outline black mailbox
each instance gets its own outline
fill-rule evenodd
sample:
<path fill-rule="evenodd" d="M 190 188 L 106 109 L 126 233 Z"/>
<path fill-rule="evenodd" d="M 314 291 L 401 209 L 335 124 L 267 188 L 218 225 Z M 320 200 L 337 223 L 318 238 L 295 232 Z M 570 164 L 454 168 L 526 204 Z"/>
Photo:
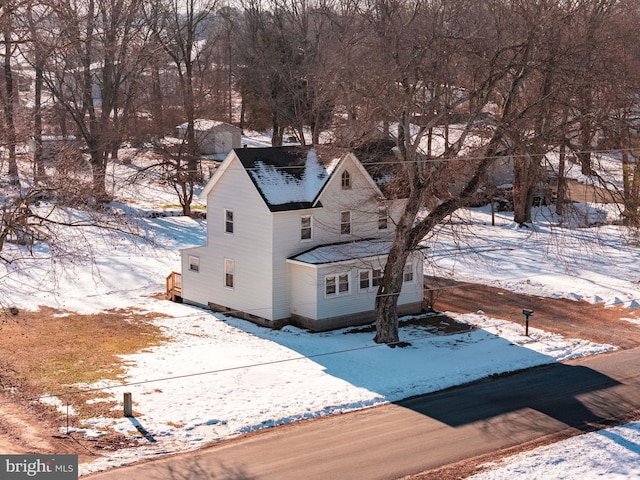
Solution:
<path fill-rule="evenodd" d="M 534 313 L 533 310 L 531 310 L 523 309 L 522 312 L 525 316 L 526 317 L 525 330 L 525 335 L 528 336 L 529 318 L 531 315 L 532 317 Z"/>

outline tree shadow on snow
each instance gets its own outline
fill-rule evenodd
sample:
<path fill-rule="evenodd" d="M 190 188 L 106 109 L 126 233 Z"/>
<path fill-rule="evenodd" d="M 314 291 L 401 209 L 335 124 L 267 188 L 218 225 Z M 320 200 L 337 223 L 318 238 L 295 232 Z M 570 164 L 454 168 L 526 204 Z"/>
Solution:
<path fill-rule="evenodd" d="M 348 338 L 349 329 L 341 332 L 311 333 L 286 327 L 282 332 L 259 327 L 243 320 L 227 318 L 228 323 L 249 333 L 275 342 L 296 352 L 322 366 L 325 373 L 380 395 L 369 402 L 363 402 L 362 407 L 388 401 L 454 427 L 484 420 L 495 434 L 506 435 L 518 430 L 526 423 L 529 429 L 536 429 L 541 417 L 537 415 L 513 417 L 509 422 L 491 422 L 503 415 L 527 409 L 582 431 L 592 431 L 611 424 L 610 419 L 618 418 L 638 403 L 616 387 L 621 384 L 615 379 L 584 366 L 574 366 L 558 363 L 550 357 L 534 351 L 516 346 L 503 338 L 482 330 L 455 333 L 456 327 L 449 325 L 447 332 L 429 331 L 433 338 L 419 345 L 406 335 L 400 337 L 409 340 L 409 349 L 414 349 L 413 356 L 407 356 L 412 366 L 385 361 L 384 356 L 391 350 L 386 346 L 371 345 L 371 348 L 354 349 L 351 342 L 340 343 L 340 337 Z M 473 349 L 480 342 L 492 342 L 490 350 L 497 357 L 508 349 L 518 348 L 518 364 L 512 368 L 520 372 L 488 374 L 479 367 L 481 358 L 463 352 L 465 348 Z M 405 376 L 408 370 L 417 366 L 418 370 L 442 368 L 442 373 L 418 381 L 434 383 L 420 385 L 413 390 L 405 383 L 397 388 L 388 380 Z M 439 349 L 450 351 L 452 365 L 447 365 L 446 360 L 435 367 L 431 361 L 440 353 Z M 358 408 L 356 403 L 325 408 L 325 413 Z M 460 369 L 466 369 L 470 372 L 465 385 L 460 386 Z M 458 349 L 465 360 L 459 362 L 455 358 Z M 540 431 L 548 431 L 548 425 L 539 424 Z M 398 391 L 406 397 L 399 401 Z M 323 344 L 325 335 L 332 339 Z M 421 335 L 419 330 L 412 330 L 414 335 Z M 377 363 L 377 354 L 383 358 Z"/>

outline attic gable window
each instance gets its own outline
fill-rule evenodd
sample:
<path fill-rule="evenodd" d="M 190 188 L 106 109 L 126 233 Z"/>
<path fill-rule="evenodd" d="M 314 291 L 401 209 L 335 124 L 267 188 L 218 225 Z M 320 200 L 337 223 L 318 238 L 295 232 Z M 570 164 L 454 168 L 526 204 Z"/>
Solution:
<path fill-rule="evenodd" d="M 229 234 L 233 234 L 234 232 L 234 214 L 233 210 L 225 209 L 224 212 L 224 232 Z"/>
<path fill-rule="evenodd" d="M 310 240 L 312 237 L 312 220 L 311 215 L 301 215 L 301 240 Z"/>
<path fill-rule="evenodd" d="M 346 170 L 342 173 L 341 178 L 341 187 L 343 190 L 347 189 L 351 189 L 352 184 L 351 183 L 351 177 L 350 173 Z"/>
<path fill-rule="evenodd" d="M 351 212 L 349 211 L 344 211 L 340 213 L 340 233 L 343 234 L 350 234 L 351 232 Z"/>

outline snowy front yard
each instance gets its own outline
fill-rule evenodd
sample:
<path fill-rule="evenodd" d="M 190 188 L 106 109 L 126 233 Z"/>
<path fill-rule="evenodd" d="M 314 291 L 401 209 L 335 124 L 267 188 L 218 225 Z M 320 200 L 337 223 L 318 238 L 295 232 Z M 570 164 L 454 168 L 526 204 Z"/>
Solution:
<path fill-rule="evenodd" d="M 104 239 L 101 232 L 84 231 L 92 240 L 94 263 L 67 265 L 58 278 L 61 291 L 43 286 L 52 267 L 48 260 L 32 263 L 30 269 L 12 272 L 4 281 L 13 303 L 24 309 L 45 305 L 81 313 L 94 313 L 117 307 L 159 313 L 155 321 L 169 339 L 165 344 L 125 357 L 127 368 L 122 384 L 108 385 L 105 391 L 120 403 L 124 392 L 132 392 L 136 421 L 148 433 L 142 436 L 133 421 L 123 418 L 120 407 L 112 415 L 83 421 L 83 431 L 90 436 L 113 430 L 138 439 L 140 446 L 111 452 L 81 467 L 82 475 L 164 454 L 194 450 L 205 444 L 255 430 L 289 422 L 373 406 L 467 382 L 494 374 L 609 351 L 616 346 L 596 344 L 576 338 L 565 338 L 532 328 L 527 338 L 521 325 L 486 317 L 482 312 L 452 317 L 477 327 L 465 333 L 443 335 L 414 326 L 401 329 L 401 340 L 411 344 L 406 348 L 391 348 L 373 343 L 373 334 L 336 332 L 313 334 L 290 326 L 275 332 L 238 319 L 160 299 L 166 275 L 179 269 L 179 249 L 204 243 L 205 222 L 179 217 L 141 219 L 146 239 Z M 637 271 L 640 253 L 632 242 L 627 242 L 618 227 L 568 230 L 559 228 L 541 218 L 534 229 L 515 229 L 507 215 L 499 216 L 496 226 L 491 227 L 487 208 L 464 211 L 462 217 L 467 232 L 462 246 L 446 225 L 432 244 L 427 274 L 494 285 L 520 292 L 629 306 L 629 319 L 636 322 L 640 293 Z M 512 478 L 517 471 L 525 478 L 614 478 L 640 471 L 640 428 L 635 423 L 609 431 L 586 435 L 540 451 L 483 478 Z M 618 447 L 615 467 L 611 462 L 614 442 Z"/>

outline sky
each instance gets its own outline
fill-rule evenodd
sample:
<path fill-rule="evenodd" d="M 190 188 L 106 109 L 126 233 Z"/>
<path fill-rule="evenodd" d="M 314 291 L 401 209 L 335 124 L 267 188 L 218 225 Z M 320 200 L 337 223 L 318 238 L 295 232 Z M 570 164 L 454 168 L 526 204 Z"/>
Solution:
<path fill-rule="evenodd" d="M 150 435 L 142 437 L 131 420 L 122 417 L 121 406 L 110 416 L 85 420 L 80 431 L 89 437 L 115 430 L 139 441 L 140 446 L 107 453 L 80 467 L 81 476 L 160 455 L 190 451 L 219 440 L 296 421 L 367 408 L 473 381 L 487 376 L 616 350 L 616 346 L 595 343 L 578 338 L 566 338 L 531 327 L 527 338 L 520 318 L 512 322 L 490 318 L 482 312 L 448 315 L 477 328 L 464 333 L 444 335 L 416 327 L 401 328 L 400 339 L 411 344 L 406 348 L 391 348 L 373 343 L 373 332 L 345 334 L 345 330 L 313 334 L 291 326 L 275 331 L 229 316 L 161 299 L 166 275 L 180 268 L 179 249 L 205 243 L 206 221 L 180 217 L 175 195 L 156 178 L 114 190 L 117 209 L 135 213 L 145 239 L 106 235 L 101 231 L 84 230 L 84 236 L 92 245 L 94 262 L 73 262 L 59 270 L 61 290 L 44 287 L 46 275 L 54 267 L 47 258 L 30 260 L 30 269 L 0 272 L 3 291 L 11 291 L 11 302 L 22 309 L 37 309 L 40 304 L 82 313 L 95 313 L 117 307 L 159 313 L 154 321 L 168 338 L 168 342 L 122 358 L 126 366 L 122 385 L 104 382 L 76 387 L 101 387 L 121 404 L 123 392 L 131 392 L 137 420 Z M 627 306 L 630 322 L 638 323 L 640 300 L 638 265 L 640 250 L 620 227 L 560 228 L 549 209 L 536 210 L 532 228 L 516 228 L 509 212 L 499 212 L 492 227 L 489 207 L 464 210 L 426 241 L 431 249 L 425 273 L 459 280 L 493 285 L 523 293 Z M 551 478 L 580 479 L 640 478 L 640 421 L 599 432 L 589 433 L 492 464 L 475 479 Z M 109 173 L 124 179 L 137 172 L 135 165 L 115 165 Z M 577 225 L 595 210 L 605 211 L 605 207 L 582 205 L 576 214 Z M 242 142 L 258 146 L 267 138 L 255 134 Z M 42 400 L 66 410 L 61 400 L 52 397 Z M 152 215 L 162 211 L 168 216 Z"/>

